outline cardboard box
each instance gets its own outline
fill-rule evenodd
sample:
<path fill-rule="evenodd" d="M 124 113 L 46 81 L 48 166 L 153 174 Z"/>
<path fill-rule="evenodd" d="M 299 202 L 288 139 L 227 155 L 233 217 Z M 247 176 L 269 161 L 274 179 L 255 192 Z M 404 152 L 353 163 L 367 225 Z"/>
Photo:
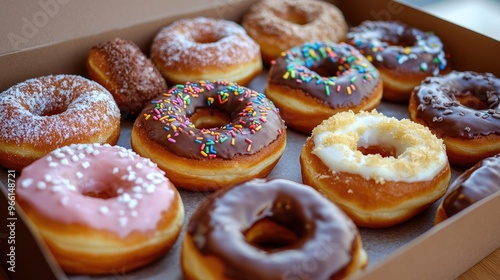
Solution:
<path fill-rule="evenodd" d="M 161 1 L 153 0 L 138 1 L 109 0 L 105 2 L 94 0 L 82 1 L 58 0 L 22 1 L 2 0 L 9 2 L 0 13 L 3 23 L 0 34 L 0 92 L 17 83 L 33 77 L 61 73 L 74 73 L 86 76 L 84 62 L 88 52 L 93 45 L 116 37 L 132 40 L 148 54 L 151 41 L 160 28 L 179 18 L 188 18 L 201 15 L 238 21 L 254 0 L 212 0 Z M 432 220 L 437 204 L 403 225 L 381 230 L 362 230 L 362 238 L 371 258 L 369 267 L 354 278 L 359 279 L 453 279 L 500 246 L 500 224 L 497 217 L 500 212 L 500 192 L 437 226 L 432 228 Z M 350 25 L 355 25 L 366 19 L 379 20 L 400 20 L 410 25 L 426 30 L 431 30 L 440 36 L 451 56 L 453 69 L 487 72 L 500 76 L 500 57 L 495 55 L 500 46 L 499 42 L 432 16 L 406 5 L 394 1 L 376 0 L 371 1 L 353 0 L 336 2 L 341 9 Z M 19 210 L 16 231 L 16 272 L 7 274 L 14 279 L 28 279 L 34 275 L 46 278 L 61 278 L 65 277 L 53 260 L 29 222 L 24 225 L 24 214 Z M 126 275 L 131 277 L 157 279 L 178 279 L 182 277 L 179 264 L 179 246 L 182 240 L 182 235 L 170 253 L 154 264 Z M 297 159 L 302 144 L 306 136 L 290 131 L 286 154 L 269 177 L 285 177 L 300 182 Z M 186 220 L 206 194 L 184 192 L 180 193 L 187 206 Z M 380 111 L 402 118 L 407 116 L 405 108 L 398 105 L 382 103 Z M 130 147 L 129 138 L 131 120 L 125 120 L 122 124 L 122 133 L 119 145 Z M 1 207 L 7 209 L 7 170 L 0 168 L 0 177 L 6 188 L 2 188 Z M 265 86 L 265 73 L 248 86 L 262 92 Z M 9 248 L 3 237 L 11 233 L 2 226 L 0 238 L 1 252 L 8 252 Z M 5 268 L 9 257 L 3 253 L 0 257 Z M 7 221 L 6 212 L 2 209 L 1 220 Z M 462 170 L 454 168 L 453 177 L 457 176 Z M 70 276 L 76 279 L 85 279 L 85 276 Z M 118 272 L 110 277 L 125 276 Z"/>

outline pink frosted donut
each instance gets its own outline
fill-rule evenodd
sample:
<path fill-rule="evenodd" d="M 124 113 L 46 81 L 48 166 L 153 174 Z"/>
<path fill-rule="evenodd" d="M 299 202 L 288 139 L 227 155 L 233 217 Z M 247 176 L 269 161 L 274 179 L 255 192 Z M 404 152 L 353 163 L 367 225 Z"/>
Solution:
<path fill-rule="evenodd" d="M 183 223 L 184 213 L 183 205 L 178 192 L 157 166 L 148 159 L 139 156 L 130 150 L 116 146 L 93 144 L 75 144 L 57 149 L 25 168 L 17 182 L 16 191 L 19 204 L 39 231 L 49 248 L 66 273 L 101 274 L 130 270 L 149 263 L 169 250 L 177 238 Z"/>

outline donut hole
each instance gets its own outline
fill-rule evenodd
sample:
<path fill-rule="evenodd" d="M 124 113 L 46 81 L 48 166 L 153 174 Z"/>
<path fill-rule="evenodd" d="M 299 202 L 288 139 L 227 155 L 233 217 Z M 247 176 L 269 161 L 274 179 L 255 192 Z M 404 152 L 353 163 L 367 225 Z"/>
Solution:
<path fill-rule="evenodd" d="M 466 107 L 476 110 L 485 110 L 489 108 L 490 108 L 490 104 L 485 100 L 481 99 L 478 95 L 474 94 L 470 91 L 466 91 L 465 93 L 457 94 L 455 94 L 455 99 L 461 104 Z"/>
<path fill-rule="evenodd" d="M 361 152 L 364 155 L 373 155 L 378 154 L 383 157 L 397 157 L 398 155 L 397 150 L 395 147 L 386 145 L 370 145 L 366 147 L 360 146 L 358 146 L 357 150 Z"/>
<path fill-rule="evenodd" d="M 286 247 L 294 243 L 299 239 L 300 235 L 295 230 L 290 228 L 289 226 L 283 225 L 272 219 L 273 218 L 266 217 L 256 222 L 248 229 L 243 233 L 247 242 L 252 245 L 262 250 L 269 252 L 275 251 Z"/>
<path fill-rule="evenodd" d="M 118 194 L 115 189 L 116 188 L 104 188 L 101 190 L 96 190 L 93 188 L 84 188 L 84 190 L 82 192 L 83 195 L 89 197 L 104 199 L 109 199 L 114 198 L 118 196 Z"/>
<path fill-rule="evenodd" d="M 204 44 L 214 43 L 222 39 L 224 37 L 219 35 L 221 34 L 211 33 L 200 33 L 202 32 L 193 34 L 192 35 L 193 40 L 197 43 Z"/>
<path fill-rule="evenodd" d="M 332 61 L 328 59 L 324 59 L 317 62 L 315 63 L 308 68 L 310 70 L 314 72 L 323 77 L 330 77 L 339 76 L 343 73 L 349 69 L 340 66 L 342 65 L 338 61 L 336 62 L 332 62 Z"/>
<path fill-rule="evenodd" d="M 58 115 L 66 111 L 66 108 L 52 108 L 49 110 L 45 110 L 38 115 L 42 116 L 49 116 Z"/>
<path fill-rule="evenodd" d="M 218 128 L 224 126 L 230 122 L 230 118 L 223 112 L 218 110 L 209 110 L 204 108 L 202 109 L 197 109 L 194 114 L 189 117 L 194 126 L 199 129 L 205 129 Z"/>

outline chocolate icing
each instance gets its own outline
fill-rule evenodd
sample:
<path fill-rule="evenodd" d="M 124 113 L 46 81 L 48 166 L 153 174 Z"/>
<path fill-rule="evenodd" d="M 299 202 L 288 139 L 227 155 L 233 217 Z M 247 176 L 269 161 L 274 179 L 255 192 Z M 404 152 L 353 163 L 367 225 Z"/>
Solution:
<path fill-rule="evenodd" d="M 369 98 L 373 91 L 379 83 L 379 73 L 367 59 L 351 46 L 346 44 L 324 43 L 308 43 L 291 49 L 275 60 L 269 72 L 268 83 L 287 87 L 293 89 L 298 89 L 322 103 L 326 104 L 332 108 L 347 108 L 359 105 L 363 99 Z"/>
<path fill-rule="evenodd" d="M 473 72 L 459 72 L 455 71 L 443 76 L 426 78 L 421 85 L 416 87 L 411 97 L 417 106 L 416 118 L 422 121 L 441 137 L 446 136 L 468 139 L 483 135 L 496 134 L 500 134 L 500 80 L 491 74 L 481 74 Z M 474 104 L 463 105 L 457 100 L 463 97 L 473 97 Z M 488 107 L 483 109 L 475 109 L 475 107 Z"/>
<path fill-rule="evenodd" d="M 336 273 L 343 270 L 352 260 L 353 244 L 358 233 L 353 223 L 333 204 L 309 187 L 283 179 L 270 180 L 256 179 L 217 193 L 207 198 L 193 215 L 187 229 L 197 247 L 202 254 L 217 256 L 225 265 L 224 273 L 229 279 L 328 279 Z M 268 218 L 295 231 L 299 236 L 296 242 L 270 252 L 265 251 L 246 242 L 243 233 L 255 223 L 263 218 Z M 313 267 L 317 269 L 307 269 Z"/>
<path fill-rule="evenodd" d="M 364 21 L 359 26 L 351 28 L 347 35 L 347 42 L 354 46 L 372 62 L 374 66 L 396 71 L 400 73 L 416 74 L 425 73 L 436 76 L 447 67 L 447 63 L 446 56 L 443 50 L 443 45 L 440 39 L 432 33 L 423 31 L 419 29 L 410 27 L 398 21 Z"/>
<path fill-rule="evenodd" d="M 141 127 L 148 132 L 150 138 L 178 156 L 190 158 L 216 158 L 231 159 L 236 156 L 254 154 L 281 136 L 285 129 L 284 123 L 273 104 L 263 94 L 233 83 L 222 81 L 213 82 L 199 81 L 173 87 L 165 94 L 152 100 L 150 105 L 146 107 L 133 125 Z M 201 108 L 207 109 L 212 115 L 216 111 L 227 116 L 230 122 L 223 126 L 212 128 L 196 128 L 189 118 Z"/>
<path fill-rule="evenodd" d="M 472 167 L 459 176 L 450 186 L 447 194 L 446 194 L 442 205 L 448 217 L 452 216 L 475 203 L 500 190 L 500 154 L 483 160 Z"/>

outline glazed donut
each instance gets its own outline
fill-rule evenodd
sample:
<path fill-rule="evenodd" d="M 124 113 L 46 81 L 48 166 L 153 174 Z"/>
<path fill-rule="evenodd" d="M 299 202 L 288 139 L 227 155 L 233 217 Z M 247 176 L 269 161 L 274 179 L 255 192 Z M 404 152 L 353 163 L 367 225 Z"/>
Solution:
<path fill-rule="evenodd" d="M 444 140 L 450 162 L 457 165 L 470 166 L 487 157 L 500 153 L 500 79 L 490 74 L 481 74 L 473 72 L 454 72 L 444 76 L 428 78 L 414 89 L 409 104 L 409 113 L 412 120 L 429 127 L 433 133 Z"/>
<path fill-rule="evenodd" d="M 281 53 L 293 47 L 309 42 L 323 41 L 324 42 L 340 42 L 344 40 L 347 32 L 347 24 L 341 11 L 334 5 L 323 1 L 309 0 L 284 0 L 280 1 L 270 0 L 265 0 L 254 4 L 244 16 L 242 24 L 245 29 L 252 38 L 257 41 L 260 46 L 263 60 L 268 63 L 272 60 L 280 56 Z"/>
<path fill-rule="evenodd" d="M 122 147 L 96 144 L 72 144 L 55 150 L 24 169 L 16 185 L 16 196 L 21 207 L 38 230 L 50 250 L 64 271 L 68 273 L 89 274 L 104 274 L 124 272 L 143 266 L 164 254 L 175 242 L 182 227 L 184 215 L 183 204 L 177 191 L 155 164 Z"/>
<path fill-rule="evenodd" d="M 446 191 L 451 175 L 444 144 L 425 127 L 407 119 L 399 120 L 387 117 L 373 110 L 372 112 L 342 112 L 333 116 L 314 129 L 311 136 L 307 139 L 300 156 L 300 162 L 303 182 L 315 188 L 336 204 L 348 214 L 358 226 L 377 228 L 392 226 L 409 219 L 443 196 Z"/>
<path fill-rule="evenodd" d="M 284 124 L 274 105 L 263 94 L 235 84 L 223 81 L 212 82 L 200 81 L 173 87 L 165 94 L 153 100 L 151 104 L 143 110 L 142 115 L 137 118 L 133 126 L 131 137 L 132 148 L 141 155 L 150 158 L 160 166 L 176 186 L 190 190 L 209 191 L 225 187 L 251 178 L 267 176 L 279 160 L 284 151 L 286 143 L 286 132 Z"/>
<path fill-rule="evenodd" d="M 362 110 L 370 110 L 378 106 L 382 97 L 382 90 L 383 86 L 378 72 L 364 56 L 360 55 L 356 49 L 347 44 L 323 43 L 317 42 L 295 47 L 284 53 L 274 62 L 269 71 L 266 94 L 275 104 L 279 109 L 288 126 L 305 133 L 310 133 L 313 128 L 332 115 L 342 111 L 352 110 L 356 112 Z"/>
<path fill-rule="evenodd" d="M 0 94 L 0 164 L 6 168 L 20 170 L 56 148 L 75 143 L 102 143 L 117 144 L 120 132 L 120 115 L 117 105 L 108 91 L 98 84 L 82 77 L 71 75 L 50 75 L 25 81 L 10 88 Z"/>
<path fill-rule="evenodd" d="M 119 107 L 124 113 L 137 114 L 148 104 L 150 100 L 164 93 L 167 89 L 167 85 L 161 74 L 151 61 L 146 57 L 135 43 L 118 38 L 113 40 L 101 43 L 93 47 L 90 51 L 86 61 L 86 65 L 90 78 L 96 81 L 110 91 Z"/>
<path fill-rule="evenodd" d="M 439 223 L 456 214 L 477 202 L 499 191 L 500 191 L 500 154 L 487 158 L 477 163 L 463 173 L 450 184 L 448 190 L 438 208 L 436 215 L 435 224 Z"/>
<path fill-rule="evenodd" d="M 419 29 L 407 26 L 407 25 L 397 21 L 364 21 L 359 26 L 351 28 L 347 35 L 347 42 L 359 49 L 361 53 L 365 55 L 380 72 L 384 85 L 384 91 L 383 96 L 384 100 L 399 102 L 407 102 L 410 96 L 412 89 L 428 76 L 436 76 L 440 74 L 446 73 L 450 70 L 440 38 L 430 32 L 425 32 Z"/>
<path fill-rule="evenodd" d="M 222 19 L 215 19 L 199 17 L 191 19 L 181 19 L 161 29 L 154 39 L 151 48 L 151 58 L 170 84 L 182 84 L 188 81 L 209 80 L 218 80 L 223 79 L 245 85 L 262 71 L 262 62 L 259 45 L 247 35 L 244 29 L 236 23 Z"/>
<path fill-rule="evenodd" d="M 255 179 L 237 186 L 221 191 L 207 198 L 191 217 L 182 245 L 181 264 L 185 279 L 268 279 L 272 280 L 289 279 L 342 279 L 358 271 L 367 264 L 367 256 L 362 246 L 360 235 L 351 220 L 337 207 L 311 188 L 304 185 L 283 179 L 276 179 L 268 181 L 261 179 Z"/>

